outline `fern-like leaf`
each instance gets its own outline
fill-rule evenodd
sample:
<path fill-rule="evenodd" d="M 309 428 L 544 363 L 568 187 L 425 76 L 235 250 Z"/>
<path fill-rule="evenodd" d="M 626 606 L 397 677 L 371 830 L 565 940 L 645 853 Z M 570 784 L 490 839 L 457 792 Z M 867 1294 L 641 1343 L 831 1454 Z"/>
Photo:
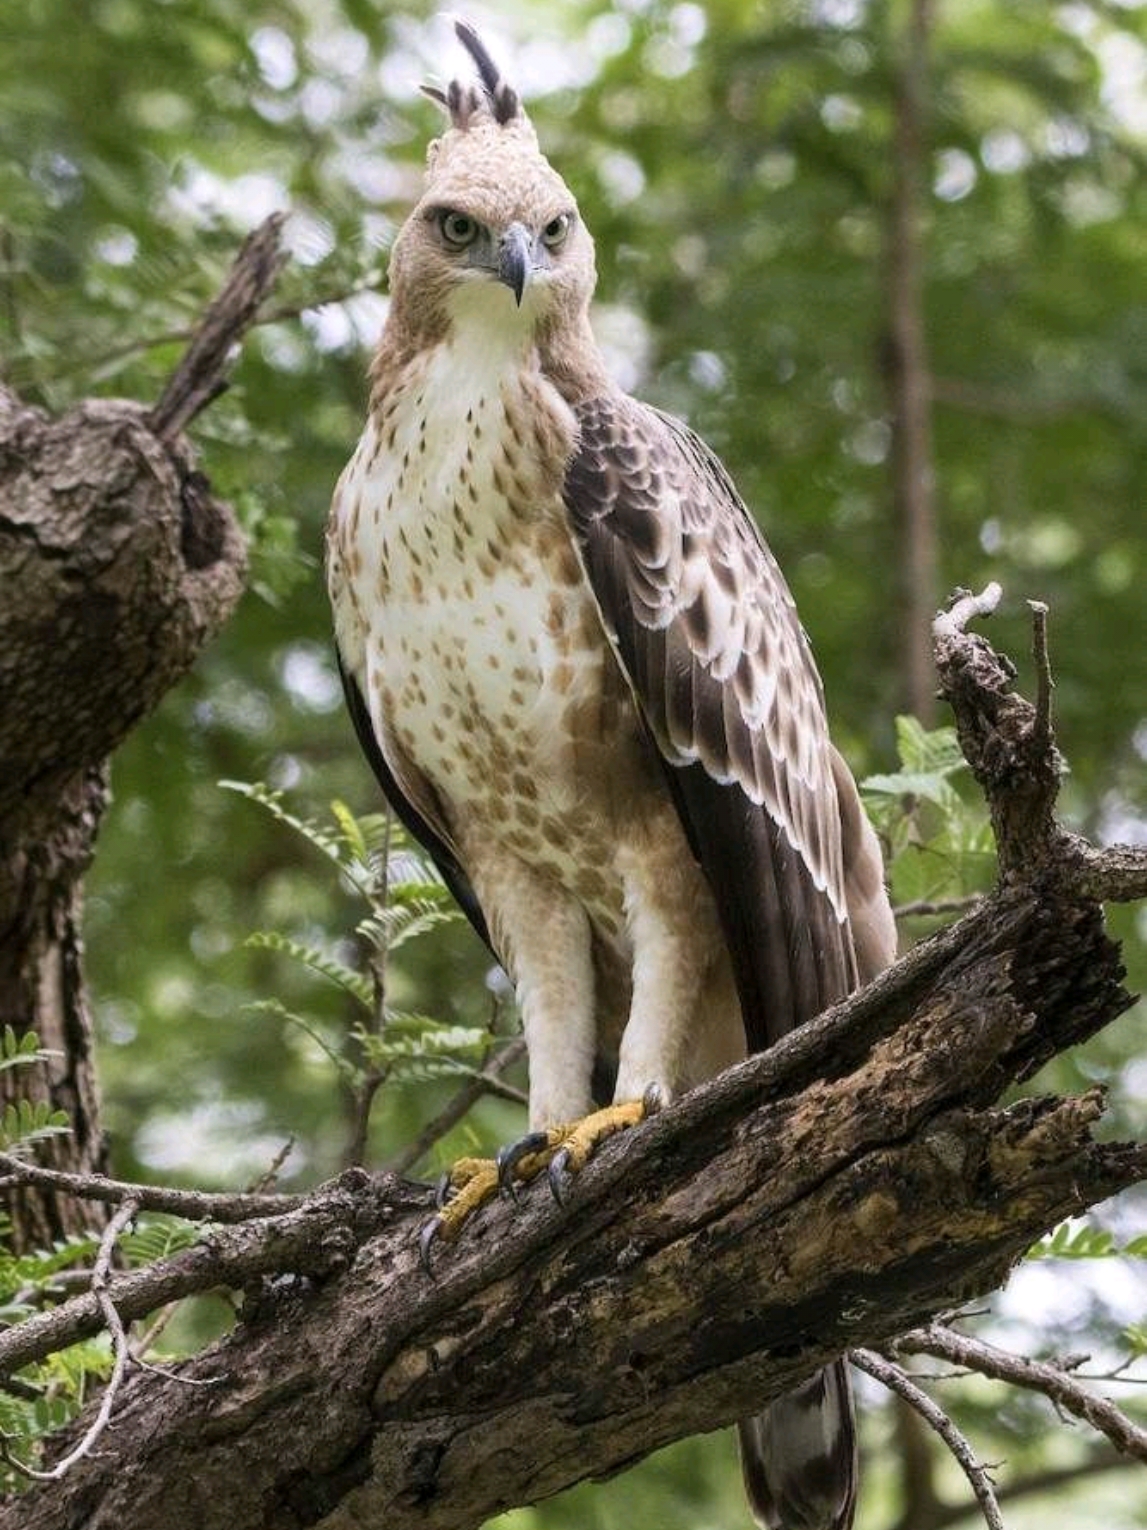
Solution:
<path fill-rule="evenodd" d="M 7 1104 L 0 1120 L 0 1149 L 19 1156 L 35 1143 L 54 1137 L 68 1134 L 71 1130 L 69 1119 L 65 1112 L 53 1108 L 48 1101 L 32 1101 L 22 1098 Z"/>
<path fill-rule="evenodd" d="M 315 947 L 304 945 L 274 931 L 258 931 L 247 937 L 245 944 L 249 947 L 274 951 L 292 958 L 345 991 L 370 1012 L 373 1005 L 373 987 L 369 977 L 357 972 Z"/>

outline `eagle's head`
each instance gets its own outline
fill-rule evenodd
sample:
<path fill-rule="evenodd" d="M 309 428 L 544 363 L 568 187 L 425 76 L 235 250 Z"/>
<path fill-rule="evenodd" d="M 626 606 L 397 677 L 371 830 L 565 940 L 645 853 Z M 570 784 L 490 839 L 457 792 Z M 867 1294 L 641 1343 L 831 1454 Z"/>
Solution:
<path fill-rule="evenodd" d="M 588 308 L 596 280 L 593 241 L 580 219 L 573 195 L 539 149 L 537 137 L 515 91 L 504 81 L 474 29 L 459 20 L 454 29 L 477 65 L 481 87 L 452 82 L 446 93 L 426 86 L 426 92 L 450 114 L 450 128 L 429 146 L 425 191 L 395 240 L 390 263 L 391 298 L 422 334 L 446 332 L 462 314 L 480 312 L 490 324 L 536 334 L 582 320 Z"/>

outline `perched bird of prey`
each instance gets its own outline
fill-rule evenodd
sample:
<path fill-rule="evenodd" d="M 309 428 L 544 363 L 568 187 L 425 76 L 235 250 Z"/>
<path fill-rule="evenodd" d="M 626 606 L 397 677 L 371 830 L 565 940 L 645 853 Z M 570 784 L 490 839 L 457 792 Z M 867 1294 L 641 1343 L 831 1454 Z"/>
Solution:
<path fill-rule="evenodd" d="M 394 810 L 432 855 L 466 913 L 515 982 L 529 1054 L 530 1138 L 502 1158 L 501 1174 L 534 1172 L 549 1157 L 556 1185 L 581 1165 L 598 1140 L 817 1014 L 890 961 L 895 941 L 878 848 L 846 766 L 829 741 L 820 679 L 783 576 L 720 462 L 686 426 L 625 394 L 609 377 L 590 325 L 595 249 L 571 193 L 540 151 L 533 126 L 472 28 L 457 24 L 480 81 L 428 91 L 448 113 L 448 129 L 430 146 L 424 193 L 394 241 L 389 311 L 374 361 L 368 423 L 336 490 L 328 534 L 328 574 L 340 663 L 357 732 Z M 846 1368 L 838 1361 L 740 1426 L 745 1479 L 758 1521 L 774 1530 L 840 1530 L 851 1523 L 855 1493 L 854 1421 Z M 473 1160 L 454 1167 L 454 1193 L 426 1234 L 447 1241 L 498 1181 L 490 1165 Z M 612 1076 L 612 1105 L 595 1113 L 594 1081 Z"/>

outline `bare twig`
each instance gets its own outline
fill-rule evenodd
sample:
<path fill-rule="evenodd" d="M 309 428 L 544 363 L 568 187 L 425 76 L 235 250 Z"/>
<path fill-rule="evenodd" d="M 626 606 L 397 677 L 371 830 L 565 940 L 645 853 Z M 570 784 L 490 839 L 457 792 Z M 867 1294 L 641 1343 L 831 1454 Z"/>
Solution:
<path fill-rule="evenodd" d="M 44 1168 L 0 1151 L 0 1189 L 16 1184 L 31 1184 L 73 1195 L 81 1199 L 113 1204 L 133 1201 L 139 1209 L 170 1213 L 194 1221 L 210 1221 L 228 1224 L 275 1216 L 298 1209 L 305 1203 L 306 1197 L 295 1195 L 275 1195 L 212 1193 L 118 1181 L 99 1175 L 74 1174 Z"/>
<path fill-rule="evenodd" d="M 292 1133 L 276 1153 L 267 1168 L 255 1179 L 249 1183 L 248 1194 L 267 1194 L 271 1192 L 271 1188 L 277 1181 L 279 1172 L 295 1146 L 296 1138 Z"/>
<path fill-rule="evenodd" d="M 1057 1407 L 1082 1419 L 1106 1436 L 1122 1454 L 1147 1463 L 1147 1432 L 1110 1401 L 1089 1391 L 1079 1379 L 1058 1365 L 1018 1356 L 936 1324 L 904 1333 L 894 1344 L 898 1353 L 926 1353 L 975 1370 L 988 1377 L 1042 1393 Z"/>
<path fill-rule="evenodd" d="M 983 894 L 972 894 L 967 896 L 936 900 L 921 899 L 894 906 L 893 913 L 897 919 L 912 917 L 939 915 L 965 912 L 978 906 L 983 900 Z"/>
<path fill-rule="evenodd" d="M 279 245 L 284 215 L 276 212 L 249 235 L 237 255 L 226 283 L 197 326 L 188 348 L 148 418 L 155 435 L 170 440 L 219 394 L 225 385 L 223 379 L 229 353 L 253 323 L 257 310 L 271 289 L 286 258 Z"/>
<path fill-rule="evenodd" d="M 526 1043 L 522 1036 L 508 1042 L 486 1065 L 480 1073 L 466 1082 L 419 1134 L 416 1138 L 391 1159 L 387 1166 L 389 1171 L 398 1174 L 406 1174 L 463 1118 L 478 1099 L 487 1094 L 494 1094 L 522 1104 L 526 1103 L 524 1095 L 504 1082 L 500 1076 L 525 1055 Z"/>
<path fill-rule="evenodd" d="M 1047 749 L 1053 748 L 1051 729 L 1051 695 L 1054 685 L 1050 665 L 1047 640 L 1047 629 L 1048 605 L 1041 601 L 1029 600 L 1027 604 L 1032 614 L 1033 632 L 1033 654 L 1037 675 L 1037 692 L 1034 728 L 1037 742 Z"/>
<path fill-rule="evenodd" d="M 989 1530 L 1005 1530 L 988 1468 L 978 1460 L 969 1443 L 948 1415 L 898 1366 L 872 1351 L 855 1349 L 850 1352 L 850 1359 L 855 1366 L 875 1378 L 907 1402 L 941 1438 L 968 1478 Z"/>
<path fill-rule="evenodd" d="M 9 1455 L 7 1463 L 23 1475 L 40 1482 L 58 1481 L 80 1460 L 91 1453 L 108 1424 L 122 1383 L 130 1356 L 126 1330 L 109 1292 L 111 1262 L 119 1236 L 135 1218 L 140 1208 L 137 1202 L 126 1199 L 110 1220 L 101 1237 L 100 1248 L 91 1277 L 91 1292 L 99 1306 L 105 1325 L 111 1336 L 113 1351 L 113 1368 L 103 1393 L 96 1416 L 77 1445 L 46 1472 L 21 1464 Z"/>
<path fill-rule="evenodd" d="M 933 635 L 937 638 L 954 636 L 964 631 L 970 621 L 976 617 L 994 614 L 1002 597 L 1002 588 L 997 582 L 991 581 L 978 596 L 964 590 L 953 602 L 947 611 L 938 613 L 933 620 Z"/>

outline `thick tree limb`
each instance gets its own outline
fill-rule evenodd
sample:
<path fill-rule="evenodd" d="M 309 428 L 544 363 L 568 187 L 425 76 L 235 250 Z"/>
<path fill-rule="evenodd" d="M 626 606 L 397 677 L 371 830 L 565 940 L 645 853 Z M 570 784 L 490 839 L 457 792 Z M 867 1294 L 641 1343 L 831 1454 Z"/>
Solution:
<path fill-rule="evenodd" d="M 202 1280 L 239 1283 L 257 1269 L 335 1271 L 320 1287 L 266 1291 L 232 1339 L 186 1367 L 188 1377 L 224 1379 L 205 1392 L 144 1374 L 128 1383 L 116 1421 L 117 1453 L 81 1463 L 66 1480 L 13 1506 L 22 1530 L 66 1525 L 79 1509 L 92 1530 L 125 1517 L 142 1526 L 346 1525 L 371 1520 L 391 1526 L 460 1527 L 620 1465 L 678 1436 L 737 1417 L 847 1345 L 878 1342 L 999 1283 L 1018 1254 L 1048 1226 L 1144 1175 L 1147 1149 L 1091 1141 L 1099 1097 L 991 1106 L 1010 1078 L 1033 1069 L 1065 1041 L 1092 1032 L 1124 1004 L 1116 957 L 1096 918 L 1013 892 L 969 916 L 855 999 L 678 1104 L 608 1150 L 579 1177 L 568 1212 L 535 1187 L 521 1212 L 493 1205 L 441 1259 L 436 1283 L 418 1271 L 415 1235 L 426 1205 L 396 1181 L 339 1183 L 310 1237 L 299 1228 L 306 1212 L 216 1233 L 169 1265 L 203 1261 Z M 112 1293 L 123 1316 L 140 1315 L 139 1284 L 151 1275 L 145 1306 L 177 1294 L 146 1270 L 120 1278 Z M 93 1308 L 67 1336 L 99 1325 Z"/>
<path fill-rule="evenodd" d="M 1147 1146 L 1094 1141 L 1102 1094 L 996 1104 L 1003 1092 L 1060 1051 L 1094 1034 L 1127 1006 L 1118 956 L 1091 896 L 1107 865 L 1098 855 L 1085 892 L 1067 861 L 1047 853 L 1059 831 L 1045 808 L 1050 767 L 1012 818 L 995 796 L 1020 790 L 1034 711 L 996 685 L 1004 663 L 963 631 L 960 610 L 941 625 L 944 675 L 999 819 L 1011 835 L 1006 885 L 847 1002 L 608 1145 L 576 1180 L 568 1209 L 535 1185 L 519 1210 L 497 1203 L 479 1213 L 428 1280 L 418 1267 L 417 1231 L 429 1208 L 429 1193 L 390 1177 L 345 1176 L 286 1214 L 210 1231 L 202 1243 L 159 1265 L 116 1278 L 108 1294 L 126 1322 L 185 1292 L 221 1283 L 246 1289 L 243 1322 L 229 1339 L 181 1368 L 191 1387 L 148 1372 L 128 1380 L 103 1452 L 0 1512 L 1 1530 L 118 1526 L 241 1530 L 386 1524 L 389 1530 L 465 1530 L 501 1510 L 617 1469 L 666 1442 L 742 1416 L 849 1346 L 876 1347 L 999 1284 L 1019 1255 L 1048 1227 L 1147 1175 Z M 100 1326 L 98 1302 L 86 1294 L 0 1338 L 0 1368 L 10 1369 Z"/>

